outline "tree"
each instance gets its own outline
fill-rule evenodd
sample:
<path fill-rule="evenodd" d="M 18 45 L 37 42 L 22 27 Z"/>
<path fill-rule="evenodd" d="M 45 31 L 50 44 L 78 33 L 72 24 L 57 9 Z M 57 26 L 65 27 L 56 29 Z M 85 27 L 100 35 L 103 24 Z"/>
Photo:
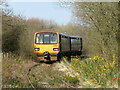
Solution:
<path fill-rule="evenodd" d="M 73 5 L 73 11 L 76 18 L 77 16 L 77 20 L 78 24 L 82 19 L 82 22 L 86 23 L 88 29 L 86 29 L 85 25 L 81 25 L 79 26 L 85 27 L 84 32 L 89 34 L 85 34 L 88 35 L 83 37 L 85 37 L 87 42 L 86 41 L 87 46 L 89 41 L 91 42 L 89 44 L 91 48 L 87 50 L 90 51 L 93 55 L 98 54 L 107 57 L 112 58 L 110 57 L 114 54 L 118 54 L 118 45 L 117 41 L 118 25 L 118 3 L 114 3 L 110 2 L 106 3 L 99 2 L 93 3 L 83 2 L 85 3 L 75 2 Z M 89 32 L 88 30 L 89 28 Z M 81 30 L 80 31 L 81 33 Z M 93 50 L 90 50 L 91 49 Z"/>
<path fill-rule="evenodd" d="M 9 7 L 5 1 L 2 6 L 3 6 L 2 11 L 2 51 L 5 52 L 15 52 L 19 50 L 19 46 L 18 41 L 19 41 L 19 37 L 21 33 L 25 28 L 25 24 L 23 18 L 19 15 L 14 15 L 12 10 L 10 9 L 9 8 Z"/>

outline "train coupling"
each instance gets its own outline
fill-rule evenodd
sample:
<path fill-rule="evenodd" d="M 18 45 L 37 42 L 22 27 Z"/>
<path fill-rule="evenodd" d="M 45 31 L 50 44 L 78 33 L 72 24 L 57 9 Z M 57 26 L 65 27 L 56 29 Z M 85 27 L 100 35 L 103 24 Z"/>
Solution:
<path fill-rule="evenodd" d="M 47 51 L 45 51 L 44 54 L 44 59 L 50 60 L 50 53 Z"/>

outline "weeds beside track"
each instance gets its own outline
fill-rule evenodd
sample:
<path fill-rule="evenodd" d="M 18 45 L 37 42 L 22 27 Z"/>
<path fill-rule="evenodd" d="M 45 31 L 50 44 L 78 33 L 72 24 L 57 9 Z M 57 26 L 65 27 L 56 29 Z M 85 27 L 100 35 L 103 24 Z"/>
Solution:
<path fill-rule="evenodd" d="M 31 69 L 41 64 L 39 63 L 37 64 L 36 64 L 30 67 L 27 72 L 27 75 L 26 75 L 29 82 L 32 88 L 36 88 L 35 87 L 32 83 L 29 76 L 29 71 L 30 73 Z"/>
<path fill-rule="evenodd" d="M 106 81 L 102 79 L 101 80 L 102 76 L 101 74 L 107 75 L 107 71 L 103 69 L 107 67 L 106 66 L 107 63 L 106 63 L 103 61 L 98 60 L 98 57 L 94 57 L 93 60 L 89 58 L 84 58 L 82 59 L 78 57 L 72 57 L 71 61 L 70 63 L 66 57 L 62 58 L 62 61 L 58 62 L 37 62 L 34 60 L 29 59 L 29 60 L 14 55 L 10 56 L 10 54 L 6 54 L 8 55 L 4 55 L 3 59 L 3 63 L 2 67 L 3 71 L 2 76 L 3 74 L 2 80 L 3 78 L 3 88 L 42 88 L 98 88 L 103 87 L 100 82 L 99 84 L 92 80 L 96 79 L 100 79 L 102 83 L 103 82 L 107 82 Z M 114 85 L 112 86 L 113 85 L 103 86 L 111 88 L 112 87 L 117 88 L 117 82 L 116 82 L 112 84 Z M 104 72 L 100 73 L 94 72 L 95 70 L 99 70 L 104 70 Z M 101 77 L 97 78 L 95 78 L 93 77 L 98 75 L 96 74 L 101 75 Z M 116 75 L 118 74 L 109 75 L 108 73 L 109 77 L 109 78 Z M 112 65 L 116 63 L 116 62 L 112 61 L 114 62 L 108 64 Z M 105 66 L 105 67 L 100 67 L 99 69 L 99 65 L 101 65 L 101 64 Z M 115 71 L 110 72 L 113 73 L 117 71 Z M 88 71 L 91 70 L 93 71 L 90 72 Z M 91 73 L 96 73 L 95 75 Z M 112 69 L 114 68 L 110 68 L 110 70 Z M 98 67 L 97 64 L 99 64 Z M 94 70 L 91 69 L 96 69 Z M 114 70 L 116 70 L 115 68 Z M 117 80 L 116 78 L 115 80 Z M 86 69 L 87 68 L 89 69 Z"/>

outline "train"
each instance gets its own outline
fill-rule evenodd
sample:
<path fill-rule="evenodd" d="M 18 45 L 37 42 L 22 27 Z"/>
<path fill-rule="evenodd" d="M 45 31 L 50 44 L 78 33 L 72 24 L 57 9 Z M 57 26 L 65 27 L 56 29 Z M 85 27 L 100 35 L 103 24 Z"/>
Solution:
<path fill-rule="evenodd" d="M 34 52 L 37 56 L 37 58 L 41 61 L 48 61 L 61 60 L 59 59 L 63 56 L 72 57 L 70 56 L 81 55 L 82 53 L 82 37 L 78 36 L 71 35 L 64 33 L 62 33 L 54 31 L 46 30 L 42 30 L 44 31 L 36 32 L 35 31 L 34 38 Z"/>

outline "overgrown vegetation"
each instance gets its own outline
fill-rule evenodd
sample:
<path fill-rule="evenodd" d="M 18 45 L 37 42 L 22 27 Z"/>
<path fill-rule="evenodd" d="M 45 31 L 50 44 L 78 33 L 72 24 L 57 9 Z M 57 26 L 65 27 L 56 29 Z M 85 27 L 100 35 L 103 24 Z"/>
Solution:
<path fill-rule="evenodd" d="M 26 78 L 26 75 L 27 65 L 31 65 L 27 62 L 29 61 L 25 59 L 26 58 L 20 57 L 20 56 L 13 53 L 2 53 L 3 55 L 2 71 L 2 88 L 30 88 L 30 86 Z"/>
<path fill-rule="evenodd" d="M 115 54 L 118 56 L 118 40 L 119 42 L 118 33 L 118 27 L 119 21 L 118 17 L 119 11 L 119 4 L 116 2 L 82 2 L 78 2 L 70 3 L 70 4 L 66 2 L 64 6 L 70 5 L 72 7 L 68 7 L 73 11 L 74 18 L 73 25 L 71 24 L 65 26 L 64 31 L 65 32 L 76 35 L 82 36 L 84 41 L 83 42 L 84 54 L 86 54 L 92 56 L 96 56 L 98 55 L 104 57 L 104 58 L 109 57 L 110 60 L 112 60 L 112 55 Z M 62 28 L 63 30 L 63 27 Z"/>
<path fill-rule="evenodd" d="M 84 60 L 78 59 L 73 58 L 71 64 L 69 68 L 71 68 L 76 71 L 76 73 L 80 74 L 78 76 L 88 80 L 90 80 L 91 83 L 98 84 L 95 86 L 100 85 L 99 88 L 103 88 L 107 87 L 112 88 L 117 88 L 118 86 L 118 81 L 120 78 L 119 79 L 118 66 L 118 60 L 116 59 L 118 59 L 114 54 L 113 57 L 113 61 L 110 61 L 98 56 L 92 57 L 94 58 L 89 58 Z M 67 65 L 71 63 L 67 63 L 69 62 L 64 58 L 64 61 L 66 62 L 66 66 Z M 92 88 L 92 87 L 93 86 L 89 87 Z"/>
<path fill-rule="evenodd" d="M 15 15 L 11 9 L 9 9 L 9 7 L 6 3 L 2 2 L 4 3 L 2 4 L 4 7 L 2 11 L 2 23 L 3 21 L 2 26 L 2 48 L 3 52 L 13 52 L 18 54 L 22 56 L 29 57 L 34 57 L 33 50 L 34 34 L 36 32 L 40 32 L 42 30 L 53 30 L 53 28 L 57 25 L 53 22 L 55 21 L 49 21 L 36 18 L 31 18 L 27 19 L 22 17 L 22 15 Z"/>
<path fill-rule="evenodd" d="M 118 86 L 119 75 L 118 70 L 118 53 L 118 42 L 119 38 L 118 33 L 118 13 L 119 15 L 118 7 L 118 3 L 110 3 L 112 2 L 106 3 L 101 2 L 91 3 L 85 3 L 75 2 L 71 5 L 71 9 L 72 7 L 74 17 L 76 18 L 73 23 L 70 23 L 66 25 L 58 25 L 52 21 L 45 20 L 36 18 L 31 18 L 27 19 L 23 17 L 21 16 L 23 15 L 15 15 L 14 13 L 9 7 L 6 3 L 2 2 L 3 9 L 2 12 L 2 41 L 3 63 L 3 74 L 2 72 L 3 78 L 3 87 L 6 88 L 30 88 L 30 86 L 25 78 L 26 70 L 27 66 L 31 65 L 32 62 L 28 63 L 31 59 L 35 57 L 33 53 L 33 41 L 34 33 L 43 30 L 52 30 L 60 32 L 81 36 L 83 37 L 83 55 L 89 56 L 93 58 L 84 59 L 80 61 L 81 60 L 73 58 L 71 64 L 67 62 L 66 58 L 65 60 L 65 66 L 69 66 L 73 71 L 72 73 L 67 74 L 56 71 L 48 66 L 47 68 L 40 67 L 34 70 L 30 73 L 32 81 L 34 81 L 32 83 L 37 87 L 44 87 L 48 88 L 48 87 L 52 88 L 53 87 L 57 88 L 59 85 L 59 88 L 67 88 L 70 86 L 65 85 L 62 80 L 64 80 L 67 84 L 80 88 L 84 87 L 85 88 L 92 88 L 97 87 L 106 88 L 104 87 L 117 88 Z M 87 83 L 86 85 L 86 81 L 90 81 Z M 43 74 L 40 76 L 41 72 Z M 41 84 L 46 84 L 44 85 Z"/>
<path fill-rule="evenodd" d="M 57 69 L 60 63 L 55 63 L 51 65 L 43 63 L 42 63 L 36 67 L 32 68 L 32 69 L 29 74 L 29 79 L 30 77 L 31 82 L 34 86 L 36 88 L 69 88 L 69 85 L 72 85 L 77 87 L 79 83 L 79 81 L 77 77 L 72 77 L 68 75 L 64 72 Z M 3 84 L 2 88 L 32 88 L 28 80 L 26 75 L 29 68 L 34 64 L 36 63 L 30 60 L 26 60 L 28 59 L 15 55 L 17 54 L 9 53 L 3 53 L 3 62 L 4 60 L 2 67 L 3 65 L 3 70 L 2 68 L 3 73 L 2 74 Z M 67 84 L 68 82 L 68 85 L 64 84 L 62 80 L 64 80 Z"/>
<path fill-rule="evenodd" d="M 53 30 L 60 32 L 65 32 L 69 34 L 78 35 L 83 37 L 83 50 L 84 54 L 92 56 L 97 56 L 97 55 L 101 56 L 105 58 L 108 57 L 112 60 L 112 57 L 110 57 L 114 54 L 118 56 L 118 35 L 117 37 L 118 31 L 118 13 L 119 15 L 118 8 L 118 3 L 110 3 L 112 2 L 106 3 L 99 2 L 93 3 L 82 3 L 76 2 L 73 4 L 71 4 L 71 9 L 72 7 L 74 17 L 78 18 L 76 19 L 75 19 L 73 23 L 75 24 L 62 25 L 61 26 L 56 24 L 52 21 L 49 21 L 36 18 L 27 19 L 27 20 L 20 15 L 13 15 L 15 14 L 11 11 L 7 5 L 4 5 L 5 9 L 4 11 L 3 9 L 3 17 L 2 21 L 3 21 L 2 43 L 2 50 L 6 52 L 11 52 L 18 51 L 19 53 L 28 57 L 33 55 L 33 41 L 34 33 L 39 31 L 48 29 Z M 75 23 L 74 22 L 76 22 L 76 25 Z"/>

